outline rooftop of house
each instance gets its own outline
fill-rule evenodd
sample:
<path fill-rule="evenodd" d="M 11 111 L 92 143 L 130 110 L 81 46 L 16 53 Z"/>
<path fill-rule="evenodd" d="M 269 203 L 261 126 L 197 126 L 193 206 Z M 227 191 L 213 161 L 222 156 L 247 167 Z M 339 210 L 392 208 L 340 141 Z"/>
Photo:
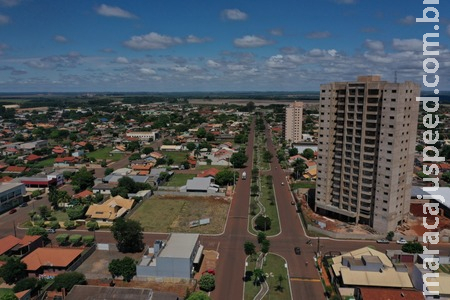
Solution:
<path fill-rule="evenodd" d="M 35 271 L 44 266 L 48 266 L 65 268 L 69 266 L 83 251 L 83 249 L 77 249 L 55 248 L 38 248 L 32 252 L 23 258 L 22 257 L 22 262 L 26 264 L 28 271 Z"/>

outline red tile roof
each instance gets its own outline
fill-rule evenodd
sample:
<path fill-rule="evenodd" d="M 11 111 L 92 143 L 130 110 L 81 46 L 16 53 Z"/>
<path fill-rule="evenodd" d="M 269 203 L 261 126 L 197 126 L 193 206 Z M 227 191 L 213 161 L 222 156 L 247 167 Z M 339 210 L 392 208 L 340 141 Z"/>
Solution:
<path fill-rule="evenodd" d="M 73 195 L 73 198 L 77 199 L 81 198 L 85 198 L 89 196 L 93 195 L 93 192 L 92 192 L 88 190 L 85 190 L 77 194 Z"/>
<path fill-rule="evenodd" d="M 73 162 L 78 161 L 78 158 L 76 157 L 71 156 L 69 157 L 57 157 L 54 162 L 57 163 L 69 162 Z"/>
<path fill-rule="evenodd" d="M 0 255 L 2 255 L 8 251 L 21 242 L 21 240 L 11 235 L 5 237 L 0 240 Z"/>
<path fill-rule="evenodd" d="M 208 169 L 204 171 L 197 175 L 197 177 L 206 177 L 210 176 L 215 177 L 220 170 L 219 170 L 215 168 L 211 168 L 209 169 Z"/>
<path fill-rule="evenodd" d="M 65 268 L 69 266 L 83 251 L 83 249 L 76 249 L 54 248 L 37 248 L 36 250 L 24 257 L 21 261 L 27 265 L 27 271 L 35 271 L 44 266 L 49 266 Z"/>
<path fill-rule="evenodd" d="M 35 161 L 40 159 L 43 157 L 33 154 L 29 154 L 31 155 L 27 156 L 25 160 L 30 161 Z"/>
<path fill-rule="evenodd" d="M 6 176 L 1 178 L 0 177 L 0 182 L 4 182 L 3 183 L 12 181 L 13 179 L 12 177 Z"/>
<path fill-rule="evenodd" d="M 21 173 L 27 171 L 25 170 L 29 170 L 25 167 L 15 166 L 10 166 L 3 172 L 8 173 Z"/>

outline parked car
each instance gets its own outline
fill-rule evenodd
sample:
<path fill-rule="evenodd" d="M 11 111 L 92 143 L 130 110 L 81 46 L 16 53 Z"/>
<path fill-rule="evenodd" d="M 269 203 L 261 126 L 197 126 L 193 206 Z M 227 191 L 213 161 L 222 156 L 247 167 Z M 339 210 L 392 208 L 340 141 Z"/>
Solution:
<path fill-rule="evenodd" d="M 300 247 L 296 247 L 295 246 L 294 251 L 296 255 L 300 255 L 301 254 L 301 250 Z"/>
<path fill-rule="evenodd" d="M 9 213 L 10 214 L 12 214 L 16 212 L 17 210 L 14 208 L 10 210 Z"/>
<path fill-rule="evenodd" d="M 385 239 L 380 239 L 376 241 L 377 243 L 384 244 L 388 244 L 391 242 L 389 240 Z"/>
<path fill-rule="evenodd" d="M 395 242 L 398 244 L 407 244 L 407 242 L 404 238 L 401 238 Z"/>
<path fill-rule="evenodd" d="M 20 207 L 24 207 L 28 206 L 28 203 L 27 202 L 23 202 L 20 206 Z"/>
<path fill-rule="evenodd" d="M 56 233 L 56 230 L 54 229 L 49 228 L 51 229 L 46 229 L 47 234 L 48 233 L 53 233 L 51 234 Z"/>
<path fill-rule="evenodd" d="M 209 269 L 205 270 L 202 274 L 208 274 L 215 275 L 216 274 L 214 269 Z"/>

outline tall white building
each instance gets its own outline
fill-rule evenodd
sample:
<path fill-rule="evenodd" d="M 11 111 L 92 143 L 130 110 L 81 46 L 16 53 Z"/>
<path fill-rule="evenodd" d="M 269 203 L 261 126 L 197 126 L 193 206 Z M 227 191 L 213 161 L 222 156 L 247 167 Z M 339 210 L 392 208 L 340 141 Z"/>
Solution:
<path fill-rule="evenodd" d="M 361 76 L 354 82 L 337 82 L 321 85 L 320 100 L 320 112 L 318 156 L 318 174 L 315 204 L 318 212 L 350 222 L 366 224 L 381 233 L 393 230 L 407 218 L 409 211 L 419 105 L 416 99 L 420 94 L 420 87 L 413 82 L 391 83 L 381 80 L 379 76 Z"/>
<path fill-rule="evenodd" d="M 284 134 L 285 140 L 291 143 L 299 143 L 302 139 L 302 132 L 303 110 L 303 102 L 299 102 L 295 101 L 295 102 L 291 104 L 286 108 L 285 117 L 284 130 Z"/>

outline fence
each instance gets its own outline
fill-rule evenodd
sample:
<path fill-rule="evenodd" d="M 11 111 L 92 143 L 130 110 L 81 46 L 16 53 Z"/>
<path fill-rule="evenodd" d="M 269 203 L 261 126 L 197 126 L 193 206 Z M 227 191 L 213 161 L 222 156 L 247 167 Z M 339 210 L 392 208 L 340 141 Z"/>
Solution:
<path fill-rule="evenodd" d="M 307 224 L 307 230 L 311 231 L 337 239 L 351 239 L 368 240 L 381 239 L 385 238 L 386 235 L 364 234 L 346 233 L 334 232 L 323 229 Z"/>
<path fill-rule="evenodd" d="M 163 191 L 159 191 L 159 190 L 154 192 L 155 195 L 165 195 L 176 196 L 180 196 L 187 197 L 185 196 L 206 197 L 215 196 L 220 197 L 224 197 L 227 195 L 226 194 L 222 192 L 213 193 L 209 193 L 191 192 L 183 192 Z"/>
<path fill-rule="evenodd" d="M 80 258 L 78 258 L 76 262 L 71 265 L 67 270 L 68 271 L 73 271 L 77 269 L 83 262 L 89 258 L 96 249 L 96 245 L 95 244 L 86 250 L 82 253 Z"/>

